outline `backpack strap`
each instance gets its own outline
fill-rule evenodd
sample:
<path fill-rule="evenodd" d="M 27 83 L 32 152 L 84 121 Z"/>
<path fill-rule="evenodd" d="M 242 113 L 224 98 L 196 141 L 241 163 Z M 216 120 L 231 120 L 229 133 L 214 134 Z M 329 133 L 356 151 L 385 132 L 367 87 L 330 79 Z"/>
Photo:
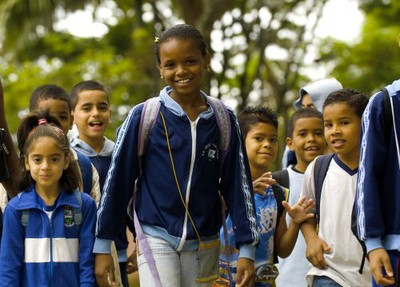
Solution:
<path fill-rule="evenodd" d="M 138 142 L 138 152 L 139 158 L 143 156 L 145 152 L 150 132 L 154 125 L 156 121 L 157 116 L 158 116 L 161 104 L 159 97 L 154 97 L 145 101 L 142 111 L 140 121 L 139 127 Z"/>
<path fill-rule="evenodd" d="M 78 203 L 78 207 L 73 207 L 73 212 L 75 225 L 79 228 L 83 220 L 82 211 L 82 195 L 81 191 L 77 190 L 74 190 L 74 195 L 76 196 Z"/>
<path fill-rule="evenodd" d="M 78 158 L 78 162 L 81 172 L 82 175 L 83 189 L 84 192 L 90 195 L 91 194 L 92 186 L 92 180 L 93 176 L 92 165 L 90 160 L 89 157 L 80 152 L 76 150 L 75 151 L 76 153 Z"/>
<path fill-rule="evenodd" d="M 289 180 L 289 174 L 287 169 L 281 169 L 283 170 L 276 171 L 272 173 L 272 178 L 276 180 L 277 183 L 283 187 L 289 188 L 290 183 Z"/>
<path fill-rule="evenodd" d="M 391 102 L 389 94 L 387 89 L 383 87 L 382 91 L 384 96 L 384 117 L 385 131 L 384 129 L 385 134 L 386 142 L 389 143 L 391 132 L 393 124 L 392 119 L 392 113 Z"/>
<path fill-rule="evenodd" d="M 221 161 L 221 168 L 222 168 L 224 161 L 229 149 L 231 133 L 231 122 L 228 109 L 222 102 L 220 99 L 208 96 L 207 95 L 207 100 L 213 110 L 215 114 L 216 119 L 220 132 L 220 139 Z"/>
<path fill-rule="evenodd" d="M 286 188 L 277 184 L 273 184 L 272 187 L 273 193 L 276 201 L 277 207 L 277 221 L 276 225 L 275 230 L 278 228 L 279 222 L 282 216 L 284 211 L 284 207 L 282 205 L 282 201 L 287 201 L 289 196 L 289 190 Z M 277 249 L 275 248 L 274 247 L 273 263 L 278 263 Z"/>
<path fill-rule="evenodd" d="M 326 174 L 328 170 L 329 166 L 331 160 L 335 154 L 333 154 L 335 153 L 318 156 L 315 161 L 314 170 L 314 184 L 315 188 L 316 208 L 317 220 L 319 223 L 320 211 L 320 201 L 321 197 L 322 187 Z"/>

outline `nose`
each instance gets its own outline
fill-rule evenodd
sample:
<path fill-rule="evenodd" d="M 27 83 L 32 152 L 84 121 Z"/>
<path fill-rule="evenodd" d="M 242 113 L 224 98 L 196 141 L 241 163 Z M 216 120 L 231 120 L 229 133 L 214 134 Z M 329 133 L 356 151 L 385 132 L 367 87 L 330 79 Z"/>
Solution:
<path fill-rule="evenodd" d="M 41 169 L 48 169 L 50 166 L 49 160 L 45 159 L 47 160 L 43 160 L 41 165 Z"/>
<path fill-rule="evenodd" d="M 176 70 L 176 74 L 182 74 L 186 73 L 186 69 L 184 65 L 177 65 Z"/>

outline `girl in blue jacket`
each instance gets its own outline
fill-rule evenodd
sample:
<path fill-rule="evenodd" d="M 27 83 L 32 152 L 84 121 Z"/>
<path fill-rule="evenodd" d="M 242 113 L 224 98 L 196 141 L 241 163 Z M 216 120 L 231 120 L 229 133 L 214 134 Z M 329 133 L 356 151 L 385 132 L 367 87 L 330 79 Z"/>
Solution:
<path fill-rule="evenodd" d="M 71 163 L 69 142 L 67 137 L 59 126 L 55 125 L 58 121 L 54 118 L 47 115 L 35 114 L 29 114 L 22 122 L 17 133 L 23 171 L 23 175 L 20 188 L 21 192 L 9 202 L 5 210 L 3 235 L 1 244 L 0 263 L 0 286 L 96 286 L 93 269 L 94 260 L 92 252 L 94 240 L 94 230 L 96 215 L 96 205 L 90 196 L 82 192 L 77 191 L 79 176 L 77 166 Z"/>
<path fill-rule="evenodd" d="M 128 202 L 132 197 L 136 182 L 136 200 L 134 208 L 143 233 L 136 228 L 138 235 L 138 259 L 140 286 L 166 286 L 180 287 L 209 286 L 218 275 L 219 233 L 222 222 L 220 192 L 224 197 L 235 226 L 236 243 L 240 251 L 238 262 L 238 286 L 254 286 L 254 258 L 258 237 L 251 178 L 246 153 L 236 116 L 231 109 L 227 111 L 225 130 L 220 129 L 217 121 L 218 109 L 213 108 L 212 99 L 199 89 L 210 63 L 210 57 L 204 40 L 199 31 L 190 25 L 180 24 L 167 29 L 154 43 L 160 76 L 169 85 L 160 92 L 158 99 L 160 105 L 154 125 L 149 133 L 143 157 L 138 155 L 138 142 L 143 104 L 135 106 L 119 130 L 99 209 L 95 243 L 97 284 L 102 287 L 109 286 L 113 280 L 112 259 L 109 255 L 110 244 L 124 223 Z M 228 128 L 230 133 L 228 150 L 222 162 L 221 139 Z M 145 256 L 151 252 L 153 259 Z M 155 268 L 159 276 L 155 275 Z"/>

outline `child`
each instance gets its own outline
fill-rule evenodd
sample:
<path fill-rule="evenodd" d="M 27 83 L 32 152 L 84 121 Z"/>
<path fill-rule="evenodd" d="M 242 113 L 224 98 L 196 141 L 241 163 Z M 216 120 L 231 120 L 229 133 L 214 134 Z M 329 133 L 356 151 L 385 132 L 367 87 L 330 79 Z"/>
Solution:
<path fill-rule="evenodd" d="M 29 109 L 31 112 L 38 111 L 47 111 L 59 121 L 64 132 L 66 135 L 72 127 L 73 117 L 71 113 L 71 102 L 68 93 L 62 88 L 56 85 L 43 85 L 34 90 L 30 98 Z M 89 158 L 83 154 L 71 148 L 71 152 L 72 160 L 75 164 L 79 163 L 80 181 L 79 190 L 84 191 L 92 196 L 97 205 L 100 200 L 100 193 L 99 176 L 97 170 L 90 162 Z"/>
<path fill-rule="evenodd" d="M 289 150 L 294 152 L 296 157 L 296 164 L 290 166 L 286 169 L 272 174 L 272 177 L 276 179 L 279 184 L 283 186 L 287 186 L 290 190 L 288 203 L 293 206 L 300 198 L 302 184 L 304 173 L 308 165 L 317 156 L 323 154 L 326 146 L 326 142 L 324 136 L 324 129 L 322 113 L 315 109 L 309 108 L 302 108 L 294 113 L 290 119 L 288 125 L 288 134 L 286 141 Z M 290 256 L 284 259 L 278 257 L 279 263 L 278 267 L 279 273 L 276 281 L 277 286 L 290 287 L 306 287 L 307 283 L 305 278 L 309 268 L 309 264 L 305 257 L 306 245 L 303 236 L 299 234 L 294 248 Z M 283 184 L 276 175 L 286 173 L 285 177 L 289 180 Z M 286 215 L 286 222 L 288 226 L 291 221 L 290 217 Z"/>
<path fill-rule="evenodd" d="M 79 134 L 71 137 L 71 146 L 76 150 L 88 156 L 92 163 L 95 167 L 99 174 L 101 191 L 103 190 L 104 184 L 110 164 L 114 146 L 114 142 L 105 137 L 104 134 L 111 120 L 111 111 L 108 93 L 103 85 L 95 81 L 82 81 L 74 86 L 71 92 L 72 115 Z M 118 253 L 118 259 L 120 268 L 122 283 L 125 287 L 128 287 L 128 280 L 126 272 L 126 268 L 127 256 L 126 252 L 128 244 L 126 232 L 126 228 L 122 228 L 118 236 L 115 241 L 116 248 Z"/>
<path fill-rule="evenodd" d="M 303 108 L 312 108 L 322 112 L 322 107 L 325 100 L 330 93 L 338 90 L 343 88 L 340 82 L 334 78 L 328 78 L 315 81 L 299 89 L 299 97 L 293 104 L 296 110 Z M 296 164 L 296 158 L 294 152 L 289 151 L 287 147 L 282 158 L 282 167 L 285 168 L 291 164 Z M 327 145 L 326 153 L 332 152 Z"/>
<path fill-rule="evenodd" d="M 358 235 L 365 243 L 370 265 L 370 269 L 373 276 L 373 286 L 399 286 L 399 273 L 400 243 L 399 236 L 400 232 L 399 215 L 399 202 L 398 198 L 400 173 L 399 164 L 400 160 L 399 147 L 399 137 L 400 133 L 398 128 L 400 100 L 400 80 L 396 80 L 382 91 L 372 97 L 363 115 L 360 160 L 360 174 L 357 185 L 357 192 L 356 203 Z"/>
<path fill-rule="evenodd" d="M 159 100 L 161 105 L 154 126 L 150 132 L 143 158 L 138 159 L 138 131 L 143 104 L 134 107 L 119 131 L 98 215 L 97 232 L 95 247 L 96 259 L 95 270 L 99 286 L 109 286 L 108 277 L 113 281 L 112 261 L 109 255 L 109 243 L 123 226 L 128 202 L 133 194 L 135 183 L 137 183 L 136 199 L 134 208 L 146 239 L 138 241 L 138 258 L 140 286 L 157 286 L 157 275 L 151 275 L 152 261 L 147 262 L 142 246 L 146 245 L 150 248 L 162 286 L 208 286 L 218 272 L 219 230 L 221 226 L 221 208 L 218 190 L 224 196 L 236 227 L 236 241 L 241 253 L 238 262 L 238 281 L 241 286 L 252 286 L 254 278 L 254 254 L 258 239 L 251 182 L 247 159 L 236 117 L 232 111 L 228 110 L 231 136 L 225 160 L 221 164 L 221 151 L 219 147 L 222 133 L 217 124 L 216 113 L 210 106 L 210 98 L 200 90 L 201 83 L 210 63 L 210 55 L 207 50 L 205 42 L 199 31 L 190 25 L 182 24 L 171 27 L 155 40 L 155 51 L 160 74 L 168 85 L 160 93 Z"/>
<path fill-rule="evenodd" d="M 359 273 L 358 271 L 363 254 L 361 246 L 351 231 L 351 217 L 355 193 L 358 170 L 361 117 L 369 99 L 361 92 L 353 89 L 343 89 L 332 93 L 327 98 L 323 106 L 323 114 L 325 130 L 325 139 L 335 153 L 329 165 L 321 190 L 319 214 L 317 215 L 318 221 L 318 233 L 316 229 L 316 220 L 309 220 L 303 223 L 301 227 L 307 246 L 306 257 L 313 265 L 307 275 L 307 280 L 310 285 L 315 287 L 324 286 L 346 286 L 350 287 L 371 285 L 369 272 Z M 304 176 L 302 195 L 315 200 L 314 170 L 315 159 L 307 168 Z"/>
<path fill-rule="evenodd" d="M 0 281 L 3 286 L 96 286 L 93 269 L 94 259 L 92 251 L 94 240 L 94 232 L 96 217 L 96 205 L 89 195 L 77 191 L 79 179 L 77 170 L 70 162 L 70 150 L 68 138 L 61 128 L 47 122 L 58 122 L 54 117 L 33 114 L 29 114 L 22 122 L 17 132 L 18 142 L 23 162 L 23 174 L 21 184 L 22 193 L 12 199 L 6 207 L 4 217 L 4 228 L 0 256 Z"/>
<path fill-rule="evenodd" d="M 291 207 L 285 202 L 283 204 L 285 208 L 294 219 L 287 228 L 285 220 L 285 210 L 281 215 L 279 211 L 281 203 L 285 198 L 285 190 L 278 186 L 267 187 L 262 184 L 266 178 L 270 178 L 270 173 L 266 172 L 276 159 L 277 153 L 277 134 L 278 122 L 276 114 L 270 108 L 259 107 L 257 108 L 247 107 L 239 114 L 239 121 L 240 127 L 245 139 L 245 144 L 252 176 L 254 190 L 259 192 L 254 195 L 256 209 L 258 220 L 258 229 L 260 236 L 260 242 L 257 248 L 255 261 L 256 273 L 256 287 L 273 286 L 277 275 L 277 270 L 273 264 L 274 260 L 274 252 L 284 258 L 289 255 L 294 245 L 299 229 L 299 224 L 307 218 L 313 216 L 313 214 L 308 214 L 303 210 L 311 206 L 312 202 L 305 203 L 303 198 L 297 206 Z M 230 286 L 235 286 L 235 274 L 238 251 L 233 248 L 234 244 L 234 231 L 231 218 L 227 217 L 226 227 L 228 231 L 228 251 L 225 246 L 221 248 L 222 252 L 220 259 L 220 274 L 225 280 L 229 279 L 229 272 L 233 279 Z M 221 230 L 220 240 L 224 243 L 226 234 Z M 299 205 L 304 203 L 304 209 Z"/>

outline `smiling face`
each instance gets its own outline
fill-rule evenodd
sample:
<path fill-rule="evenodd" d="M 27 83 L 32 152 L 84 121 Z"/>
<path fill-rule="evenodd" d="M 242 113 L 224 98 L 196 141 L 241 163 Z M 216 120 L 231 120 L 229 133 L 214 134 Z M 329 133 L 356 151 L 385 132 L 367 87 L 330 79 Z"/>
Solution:
<path fill-rule="evenodd" d="M 79 132 L 79 138 L 86 142 L 94 148 L 102 148 L 104 134 L 110 122 L 111 116 L 111 111 L 107 95 L 104 91 L 98 90 L 84 90 L 79 93 L 78 100 L 73 112 L 74 118 L 74 122 Z"/>
<path fill-rule="evenodd" d="M 324 135 L 324 127 L 323 122 L 321 118 L 313 117 L 305 118 L 300 118 L 295 122 L 292 137 L 287 137 L 287 144 L 290 150 L 294 151 L 296 155 L 297 163 L 295 167 L 299 172 L 305 172 L 308 165 L 317 156 L 323 154 L 326 147 L 326 143 Z"/>
<path fill-rule="evenodd" d="M 346 164 L 350 166 L 356 163 L 358 164 L 361 123 L 361 119 L 355 112 L 354 108 L 349 106 L 346 102 L 337 102 L 327 105 L 324 109 L 323 113 L 324 119 L 325 137 L 328 144 L 334 152 L 338 154 L 339 158 Z"/>
<path fill-rule="evenodd" d="M 277 141 L 277 129 L 273 125 L 264 123 L 256 123 L 250 127 L 245 139 L 245 144 L 252 176 L 253 180 L 257 178 L 267 171 L 269 167 L 273 164 L 276 159 L 277 155 L 277 150 L 278 146 Z"/>
<path fill-rule="evenodd" d="M 210 62 L 210 57 L 208 53 L 204 57 L 202 54 L 197 43 L 194 40 L 188 39 L 171 38 L 161 44 L 159 48 L 160 61 L 159 68 L 160 74 L 165 81 L 172 89 L 171 97 L 179 101 L 180 99 L 195 98 L 200 96 L 200 88 L 204 74 Z"/>
<path fill-rule="evenodd" d="M 69 164 L 69 160 L 57 143 L 55 139 L 49 136 L 42 136 L 35 140 L 31 145 L 25 158 L 25 167 L 30 173 L 32 178 L 36 183 L 35 187 L 38 192 L 54 193 L 56 191 L 60 192 L 60 186 L 59 182 L 64 170 L 68 168 Z"/>

